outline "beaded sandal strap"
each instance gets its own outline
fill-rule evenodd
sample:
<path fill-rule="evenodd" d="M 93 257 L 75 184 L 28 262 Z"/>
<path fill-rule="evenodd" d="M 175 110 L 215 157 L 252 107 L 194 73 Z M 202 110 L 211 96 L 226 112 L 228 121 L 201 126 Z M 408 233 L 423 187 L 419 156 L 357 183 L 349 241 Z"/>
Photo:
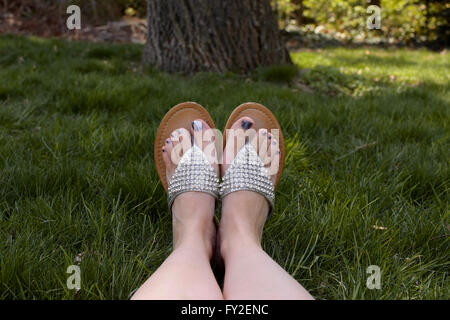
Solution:
<path fill-rule="evenodd" d="M 275 196 L 274 193 L 274 187 L 267 170 L 258 155 L 254 147 L 250 143 L 246 143 L 239 151 L 222 179 L 222 183 L 220 187 L 220 194 L 222 198 L 231 193 L 237 191 L 245 190 L 257 192 L 265 197 L 268 201 L 270 206 L 269 215 L 270 215 L 273 209 Z"/>
<path fill-rule="evenodd" d="M 168 199 L 169 211 L 170 211 L 175 198 L 182 193 L 191 191 L 195 191 L 209 193 L 217 199 L 219 191 L 219 178 L 203 152 L 199 147 L 194 144 L 181 158 L 169 184 L 168 189 Z"/>

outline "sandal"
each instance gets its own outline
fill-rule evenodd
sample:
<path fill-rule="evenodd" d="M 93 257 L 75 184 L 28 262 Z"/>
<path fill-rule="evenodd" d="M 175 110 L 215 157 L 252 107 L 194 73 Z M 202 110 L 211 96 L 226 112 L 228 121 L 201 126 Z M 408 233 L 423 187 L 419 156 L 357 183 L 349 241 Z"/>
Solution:
<path fill-rule="evenodd" d="M 207 111 L 203 107 L 196 103 L 192 102 L 185 102 L 172 107 L 167 113 L 162 120 L 156 134 L 154 148 L 154 155 L 155 165 L 161 182 L 168 195 L 169 212 L 175 198 L 182 193 L 191 191 L 195 191 L 209 193 L 217 199 L 219 192 L 219 178 L 213 167 L 202 150 L 193 142 L 192 147 L 183 154 L 173 174 L 169 183 L 167 183 L 165 162 L 164 162 L 161 151 L 165 143 L 165 139 L 175 130 L 179 128 L 186 128 L 188 131 L 193 121 L 197 119 L 201 119 L 207 123 L 211 128 L 215 128 L 214 122 Z"/>
<path fill-rule="evenodd" d="M 283 167 L 285 154 L 285 149 L 284 140 L 279 123 L 273 114 L 263 105 L 256 103 L 244 103 L 237 107 L 230 116 L 225 126 L 225 130 L 230 129 L 235 122 L 240 118 L 247 116 L 254 120 L 254 124 L 252 128 L 257 131 L 260 129 L 267 129 L 269 132 L 273 130 L 278 130 L 278 140 L 280 152 L 278 169 L 275 183 L 272 183 L 268 170 L 264 167 L 264 163 L 260 158 L 253 144 L 247 141 L 243 147 L 238 152 L 222 178 L 222 183 L 220 187 L 220 194 L 222 199 L 229 194 L 236 191 L 246 190 L 256 192 L 264 196 L 269 203 L 269 217 L 273 210 L 275 197 L 274 192 L 277 185 L 280 179 Z M 225 147 L 226 145 L 226 132 L 223 136 Z"/>

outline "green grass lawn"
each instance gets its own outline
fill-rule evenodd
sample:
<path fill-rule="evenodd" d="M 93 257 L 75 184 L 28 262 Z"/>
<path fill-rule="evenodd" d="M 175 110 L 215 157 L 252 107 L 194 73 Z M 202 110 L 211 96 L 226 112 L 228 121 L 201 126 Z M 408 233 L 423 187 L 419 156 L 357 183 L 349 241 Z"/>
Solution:
<path fill-rule="evenodd" d="M 181 101 L 195 101 L 208 108 L 219 129 L 223 127 L 232 109 L 242 102 L 255 101 L 268 106 L 279 119 L 286 138 L 287 156 L 282 179 L 278 188 L 275 212 L 266 225 L 263 244 L 267 252 L 318 299 L 450 299 L 448 274 L 450 257 L 449 236 L 449 186 L 450 60 L 448 54 L 433 53 L 425 50 L 330 49 L 292 53 L 293 60 L 302 70 L 297 77 L 289 67 L 259 69 L 247 79 L 231 74 L 199 74 L 192 76 L 171 75 L 140 67 L 142 47 L 138 45 L 105 45 L 0 35 L 0 299 L 126 299 L 162 262 L 171 250 L 171 219 L 167 211 L 166 197 L 153 164 L 153 145 L 156 129 L 165 112 Z M 78 263 L 81 267 L 82 289 L 77 295 L 66 287 L 67 266 Z M 381 290 L 366 289 L 366 267 L 377 264 L 381 269 Z"/>

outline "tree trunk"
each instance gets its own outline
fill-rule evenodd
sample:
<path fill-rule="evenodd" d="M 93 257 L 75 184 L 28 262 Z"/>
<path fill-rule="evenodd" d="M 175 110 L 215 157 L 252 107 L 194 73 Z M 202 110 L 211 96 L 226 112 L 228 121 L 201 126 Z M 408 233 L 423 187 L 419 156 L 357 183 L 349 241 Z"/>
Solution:
<path fill-rule="evenodd" d="M 148 34 L 143 60 L 145 64 L 152 65 L 163 71 L 189 73 L 204 71 L 245 73 L 257 67 L 291 62 L 289 55 L 280 37 L 276 19 L 272 11 L 269 0 L 147 0 Z"/>

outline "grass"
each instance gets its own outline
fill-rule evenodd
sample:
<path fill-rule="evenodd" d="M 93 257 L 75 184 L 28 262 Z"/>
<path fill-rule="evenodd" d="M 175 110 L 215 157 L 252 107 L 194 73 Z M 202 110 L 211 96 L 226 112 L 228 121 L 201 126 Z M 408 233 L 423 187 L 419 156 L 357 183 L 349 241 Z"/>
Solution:
<path fill-rule="evenodd" d="M 142 47 L 138 45 L 106 45 L 0 35 L 0 299 L 126 299 L 162 262 L 171 250 L 171 225 L 164 193 L 153 165 L 153 140 L 159 121 L 170 107 L 182 101 L 197 101 L 209 110 L 219 128 L 223 127 L 231 110 L 242 102 L 257 101 L 271 108 L 283 126 L 287 147 L 285 170 L 278 189 L 274 216 L 267 222 L 263 241 L 264 249 L 318 299 L 449 299 L 449 125 L 450 99 L 448 55 L 421 50 L 339 49 L 292 53 L 293 60 L 302 70 L 294 78 L 288 68 L 261 70 L 247 80 L 232 74 L 199 74 L 189 77 L 139 68 Z M 82 288 L 78 294 L 66 288 L 67 266 L 80 263 L 82 274 Z M 381 269 L 381 290 L 369 290 L 366 286 L 366 267 L 377 264 Z"/>

